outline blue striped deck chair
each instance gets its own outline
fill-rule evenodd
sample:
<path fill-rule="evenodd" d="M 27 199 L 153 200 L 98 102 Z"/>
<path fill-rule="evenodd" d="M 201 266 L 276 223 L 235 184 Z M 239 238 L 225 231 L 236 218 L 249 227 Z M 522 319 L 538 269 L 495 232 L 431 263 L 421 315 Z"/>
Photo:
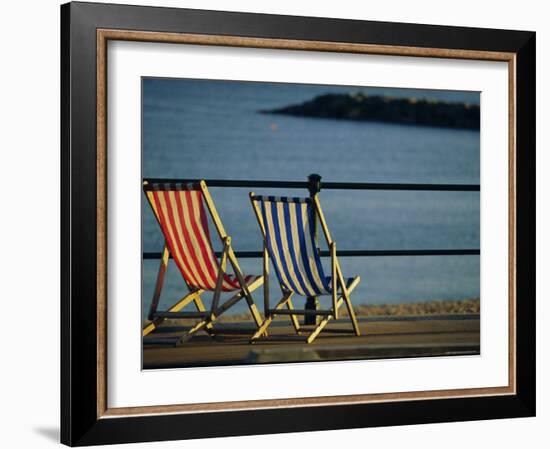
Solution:
<path fill-rule="evenodd" d="M 299 339 L 303 339 L 308 343 L 312 343 L 330 320 L 339 318 L 339 308 L 345 303 L 355 336 L 360 336 L 360 331 L 350 298 L 350 294 L 360 281 L 360 277 L 344 278 L 336 254 L 336 244 L 332 239 L 322 211 L 318 197 L 304 198 L 261 196 L 250 192 L 250 199 L 263 236 L 264 244 L 263 256 L 264 284 L 264 309 L 265 321 L 252 338 L 252 342 L 259 339 L 267 329 L 276 315 L 289 315 L 291 319 Z M 329 310 L 295 309 L 291 300 L 293 294 L 309 297 L 314 296 L 330 295 L 333 299 Z M 315 223 L 318 219 L 330 250 L 331 266 L 331 276 L 325 275 L 315 235 Z M 282 299 L 272 309 L 269 299 L 269 261 L 271 261 L 282 291 Z M 296 317 L 300 315 L 314 315 L 323 317 L 308 336 L 303 336 Z"/>

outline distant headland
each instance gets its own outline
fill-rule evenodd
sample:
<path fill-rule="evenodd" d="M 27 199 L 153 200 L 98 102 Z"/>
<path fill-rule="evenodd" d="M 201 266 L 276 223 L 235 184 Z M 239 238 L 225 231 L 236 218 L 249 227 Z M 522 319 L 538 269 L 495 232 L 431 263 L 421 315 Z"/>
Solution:
<path fill-rule="evenodd" d="M 305 117 L 339 119 L 359 121 L 374 121 L 426 126 L 469 129 L 479 130 L 480 124 L 480 106 L 472 104 L 448 102 L 429 99 L 403 98 L 396 98 L 387 96 L 369 95 L 360 92 L 347 94 L 327 94 L 319 96 L 303 103 L 270 110 L 261 110 L 260 113 L 271 114 L 279 114 Z"/>

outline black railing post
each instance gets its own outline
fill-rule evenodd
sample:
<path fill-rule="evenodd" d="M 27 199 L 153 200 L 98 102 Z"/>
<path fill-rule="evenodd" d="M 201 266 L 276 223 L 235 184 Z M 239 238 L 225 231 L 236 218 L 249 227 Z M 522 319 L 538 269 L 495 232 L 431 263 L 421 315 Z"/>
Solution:
<path fill-rule="evenodd" d="M 318 194 L 321 189 L 321 176 L 317 174 L 310 174 L 308 177 L 308 187 L 310 198 L 314 198 Z M 316 296 L 307 297 L 305 307 L 306 310 L 317 310 L 319 304 Z M 304 325 L 317 325 L 317 315 L 304 315 Z M 317 246 L 317 217 L 315 213 L 313 222 L 314 228 L 315 242 Z"/>

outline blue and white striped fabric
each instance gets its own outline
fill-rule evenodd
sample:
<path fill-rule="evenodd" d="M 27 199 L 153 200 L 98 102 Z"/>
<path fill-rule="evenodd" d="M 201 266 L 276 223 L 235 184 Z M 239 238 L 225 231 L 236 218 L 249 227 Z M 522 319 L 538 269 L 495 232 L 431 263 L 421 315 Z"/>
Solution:
<path fill-rule="evenodd" d="M 325 276 L 314 236 L 315 209 L 310 198 L 300 198 L 265 196 L 257 196 L 252 199 L 259 204 L 261 215 L 264 224 L 268 252 L 279 280 L 285 289 L 304 296 L 314 296 L 332 294 L 332 278 Z"/>

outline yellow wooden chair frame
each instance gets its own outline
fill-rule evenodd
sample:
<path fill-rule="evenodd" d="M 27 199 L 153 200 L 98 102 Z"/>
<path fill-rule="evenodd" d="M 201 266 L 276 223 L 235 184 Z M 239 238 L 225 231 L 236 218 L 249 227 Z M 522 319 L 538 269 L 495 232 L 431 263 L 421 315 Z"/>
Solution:
<path fill-rule="evenodd" d="M 167 319 L 178 319 L 201 318 L 198 322 L 184 335 L 176 342 L 176 346 L 183 344 L 201 329 L 212 335 L 213 323 L 226 311 L 244 298 L 246 301 L 253 319 L 258 329 L 263 323 L 263 319 L 252 297 L 251 293 L 263 284 L 263 275 L 248 284 L 246 283 L 231 244 L 231 238 L 226 232 L 204 180 L 200 180 L 199 186 L 205 204 L 214 224 L 217 233 L 223 244 L 223 249 L 217 275 L 216 287 L 213 293 L 212 306 L 208 312 L 200 296 L 207 290 L 191 287 L 184 277 L 184 282 L 189 290 L 188 294 L 175 303 L 164 312 L 156 312 L 158 305 L 170 256 L 170 251 L 166 242 L 163 250 L 149 314 L 151 321 L 143 327 L 142 336 L 145 337 L 158 328 L 161 323 Z M 219 303 L 222 287 L 223 277 L 226 272 L 228 261 L 235 274 L 241 289 L 221 305 Z M 144 190 L 150 205 L 152 200 L 148 181 L 144 181 Z M 193 302 L 198 312 L 180 312 L 187 306 Z"/>

